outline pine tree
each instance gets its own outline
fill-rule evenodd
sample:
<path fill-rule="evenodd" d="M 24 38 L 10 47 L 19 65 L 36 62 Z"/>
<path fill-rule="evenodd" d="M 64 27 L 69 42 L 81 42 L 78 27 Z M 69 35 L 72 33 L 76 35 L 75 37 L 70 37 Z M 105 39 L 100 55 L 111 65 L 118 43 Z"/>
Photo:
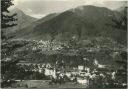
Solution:
<path fill-rule="evenodd" d="M 6 36 L 5 31 L 4 27 L 5 28 L 11 27 L 16 25 L 15 22 L 17 19 L 15 18 L 16 14 L 10 15 L 9 16 L 9 12 L 8 8 L 13 5 L 12 0 L 1 0 L 1 29 L 2 27 L 1 34 L 1 41 L 2 39 L 1 48 L 2 52 L 1 53 L 1 78 L 2 82 L 1 83 L 1 87 L 7 87 L 11 82 L 11 80 L 15 79 L 16 73 L 18 67 L 17 64 L 18 60 L 13 57 L 9 55 L 6 54 L 10 53 L 11 55 L 12 51 L 9 47 L 11 47 L 11 43 L 10 45 L 7 40 L 10 39 Z"/>
<path fill-rule="evenodd" d="M 15 25 L 15 21 L 18 20 L 14 17 L 17 15 L 16 13 L 12 15 L 8 15 L 9 11 L 8 8 L 13 5 L 12 0 L 1 0 L 1 29 L 2 27 L 1 34 L 1 38 L 3 40 L 1 41 L 6 40 L 8 39 L 4 30 L 2 29 L 5 28 L 11 27 L 17 25 L 16 23 Z"/>
<path fill-rule="evenodd" d="M 9 14 L 9 12 L 8 8 L 13 5 L 12 0 L 1 0 L 1 27 L 4 28 L 11 27 L 16 25 L 18 25 L 14 23 L 16 20 L 16 18 L 13 18 L 18 14 L 14 14 L 9 16 L 10 15 L 6 15 L 8 12 Z M 12 24 L 9 24 L 9 22 L 12 22 Z"/>

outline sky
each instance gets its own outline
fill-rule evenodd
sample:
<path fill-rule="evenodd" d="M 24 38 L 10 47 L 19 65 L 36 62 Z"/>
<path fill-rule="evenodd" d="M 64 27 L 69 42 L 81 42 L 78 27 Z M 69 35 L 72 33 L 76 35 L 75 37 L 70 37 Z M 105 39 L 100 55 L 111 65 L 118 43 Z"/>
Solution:
<path fill-rule="evenodd" d="M 26 14 L 36 18 L 41 18 L 47 15 L 47 14 L 54 13 L 59 13 L 69 9 L 74 8 L 78 6 L 87 5 L 93 5 L 102 7 L 106 7 L 113 10 L 118 8 L 124 5 L 126 5 L 126 2 L 125 2 L 121 0 L 111 1 L 113 0 L 109 1 L 111 0 L 14 0 L 14 2 L 13 2 L 15 6 L 16 7 L 20 9 Z"/>

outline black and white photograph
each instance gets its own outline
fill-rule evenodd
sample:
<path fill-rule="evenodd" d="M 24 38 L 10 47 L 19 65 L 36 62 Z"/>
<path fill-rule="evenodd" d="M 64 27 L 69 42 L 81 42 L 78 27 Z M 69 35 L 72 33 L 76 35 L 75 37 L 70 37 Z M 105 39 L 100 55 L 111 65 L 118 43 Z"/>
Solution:
<path fill-rule="evenodd" d="M 127 16 L 128 7 L 127 0 L 1 0 L 1 42 L 1 63 L 0 72 L 1 78 L 0 82 L 3 89 L 16 88 L 18 89 L 23 88 L 38 88 L 42 89 L 63 88 L 82 88 L 84 89 L 109 88 L 113 89 L 118 88 L 127 88 L 127 51 L 128 53 L 127 44 Z"/>

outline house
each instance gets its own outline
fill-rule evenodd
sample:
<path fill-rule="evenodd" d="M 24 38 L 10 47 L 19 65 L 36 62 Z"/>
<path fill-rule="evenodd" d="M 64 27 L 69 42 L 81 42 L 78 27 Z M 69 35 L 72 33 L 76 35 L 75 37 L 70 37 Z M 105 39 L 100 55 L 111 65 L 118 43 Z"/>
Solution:
<path fill-rule="evenodd" d="M 79 65 L 78 68 L 79 71 L 83 71 L 90 72 L 90 68 L 88 67 L 84 67 L 86 66 Z"/>
<path fill-rule="evenodd" d="M 72 74 L 71 72 L 66 72 L 65 75 L 70 78 Z"/>
<path fill-rule="evenodd" d="M 45 68 L 45 75 L 48 76 L 53 75 L 54 74 L 54 70 L 50 68 L 51 69 Z"/>
<path fill-rule="evenodd" d="M 54 78 L 58 77 L 56 75 L 56 70 L 52 68 L 45 68 L 44 71 L 45 69 L 45 73 L 43 73 L 47 76 L 52 76 Z"/>
<path fill-rule="evenodd" d="M 83 69 L 84 71 L 84 66 L 80 65 L 78 65 L 78 70 L 82 71 Z"/>
<path fill-rule="evenodd" d="M 83 69 L 87 71 L 88 74 L 90 72 L 90 68 L 86 67 Z"/>
<path fill-rule="evenodd" d="M 77 82 L 84 85 L 88 85 L 89 84 L 89 80 L 86 78 L 77 78 Z"/>

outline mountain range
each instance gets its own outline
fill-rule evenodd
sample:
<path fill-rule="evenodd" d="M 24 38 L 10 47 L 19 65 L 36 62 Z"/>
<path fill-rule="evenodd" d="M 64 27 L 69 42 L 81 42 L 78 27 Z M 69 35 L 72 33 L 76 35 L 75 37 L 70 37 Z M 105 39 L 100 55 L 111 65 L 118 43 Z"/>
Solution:
<path fill-rule="evenodd" d="M 116 15 L 119 19 L 121 15 L 119 11 L 113 11 L 104 7 L 100 7 L 88 5 L 86 6 L 80 6 L 66 11 L 58 14 L 59 13 L 56 13 L 50 14 L 43 18 L 32 23 L 26 22 L 30 24 L 29 25 L 20 29 L 15 32 L 15 39 L 20 38 L 24 39 L 37 40 L 55 40 L 64 41 L 68 40 L 73 37 L 75 37 L 79 39 L 79 40 L 83 40 L 87 38 L 98 37 L 102 36 L 105 37 L 109 37 L 115 40 L 120 43 L 125 44 L 126 44 L 127 40 L 127 32 L 123 30 L 115 28 L 112 26 L 111 25 L 115 24 L 112 20 L 113 16 Z"/>

